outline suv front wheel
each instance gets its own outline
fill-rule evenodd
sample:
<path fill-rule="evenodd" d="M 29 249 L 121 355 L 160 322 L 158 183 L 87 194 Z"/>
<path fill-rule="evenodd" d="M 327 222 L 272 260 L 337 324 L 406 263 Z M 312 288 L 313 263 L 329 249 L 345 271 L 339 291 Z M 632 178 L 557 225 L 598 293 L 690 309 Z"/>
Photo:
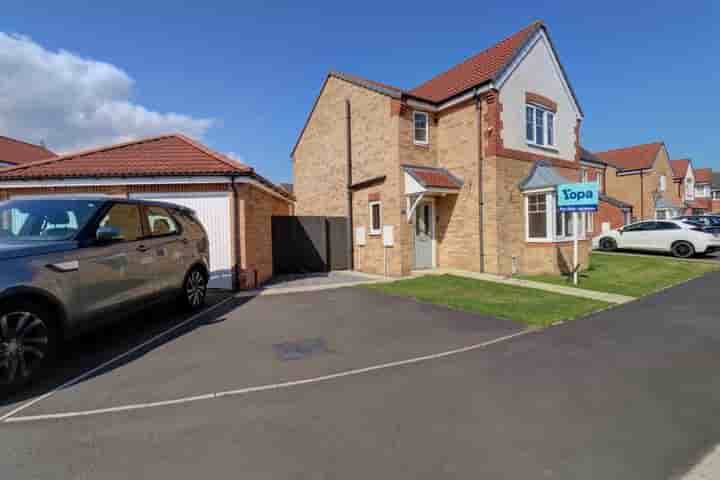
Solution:
<path fill-rule="evenodd" d="M 0 385 L 5 385 L 11 389 L 26 384 L 50 363 L 56 352 L 58 339 L 57 330 L 49 312 L 35 302 L 25 300 L 9 301 L 0 311 Z"/>

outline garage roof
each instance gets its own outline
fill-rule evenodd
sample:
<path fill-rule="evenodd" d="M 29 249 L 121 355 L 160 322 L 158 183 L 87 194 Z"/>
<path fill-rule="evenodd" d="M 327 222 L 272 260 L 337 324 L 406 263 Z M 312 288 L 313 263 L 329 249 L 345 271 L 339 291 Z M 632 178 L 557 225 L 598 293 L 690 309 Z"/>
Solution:
<path fill-rule="evenodd" d="M 84 178 L 170 177 L 207 176 L 250 176 L 287 198 L 293 198 L 290 193 L 259 175 L 249 166 L 212 150 L 200 143 L 181 134 L 167 134 L 63 155 L 0 170 L 0 181 Z"/>

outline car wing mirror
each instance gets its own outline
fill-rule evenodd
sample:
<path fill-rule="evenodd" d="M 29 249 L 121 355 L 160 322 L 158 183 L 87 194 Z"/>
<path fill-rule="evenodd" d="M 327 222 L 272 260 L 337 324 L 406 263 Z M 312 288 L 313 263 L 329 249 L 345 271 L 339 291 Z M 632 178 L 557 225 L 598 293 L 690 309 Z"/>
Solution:
<path fill-rule="evenodd" d="M 99 227 L 96 233 L 96 238 L 98 242 L 105 243 L 109 243 L 124 240 L 124 238 L 118 228 L 109 225 L 107 226 Z"/>

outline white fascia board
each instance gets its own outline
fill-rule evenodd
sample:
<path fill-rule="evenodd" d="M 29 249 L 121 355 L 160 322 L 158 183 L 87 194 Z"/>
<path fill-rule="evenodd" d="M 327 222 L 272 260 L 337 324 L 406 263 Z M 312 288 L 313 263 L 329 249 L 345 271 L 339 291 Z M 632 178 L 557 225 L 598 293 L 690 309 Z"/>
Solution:
<path fill-rule="evenodd" d="M 473 98 L 477 95 L 484 93 L 494 88 L 495 88 L 491 81 L 490 83 L 478 88 L 474 88 L 460 96 L 447 101 L 438 105 L 434 105 L 429 103 L 410 98 L 406 100 L 408 106 L 432 112 L 438 112 L 459 104 Z"/>
<path fill-rule="evenodd" d="M 649 173 L 653 171 L 652 169 L 633 169 L 635 170 L 617 171 L 616 174 L 618 176 L 622 176 L 633 175 L 641 173 Z"/>
<path fill-rule="evenodd" d="M 106 178 L 80 178 L 33 180 L 22 180 L 0 181 L 0 189 L 41 188 L 66 187 L 122 186 L 151 185 L 223 184 L 233 184 L 232 177 L 220 176 L 196 176 L 174 177 L 149 177 Z M 274 191 L 255 179 L 247 177 L 235 177 L 235 184 L 250 184 L 288 203 L 294 203 L 294 201 Z"/>
<path fill-rule="evenodd" d="M 554 193 L 557 191 L 556 187 L 545 187 L 543 188 L 533 189 L 527 190 L 523 190 L 521 193 L 524 195 L 534 194 L 541 193 L 550 193 L 548 192 Z"/>
<path fill-rule="evenodd" d="M 509 66 L 505 70 L 495 82 L 499 91 L 508 79 L 539 41 L 543 41 L 551 55 L 553 67 L 561 80 L 563 88 L 570 99 L 574 109 L 579 118 L 583 119 L 583 116 L 563 71 L 553 48 L 548 39 L 544 30 L 540 29 L 534 35 L 525 45 Z"/>
<path fill-rule="evenodd" d="M 405 195 L 412 195 L 426 192 L 426 188 L 424 187 L 408 173 L 404 171 L 405 181 Z"/>

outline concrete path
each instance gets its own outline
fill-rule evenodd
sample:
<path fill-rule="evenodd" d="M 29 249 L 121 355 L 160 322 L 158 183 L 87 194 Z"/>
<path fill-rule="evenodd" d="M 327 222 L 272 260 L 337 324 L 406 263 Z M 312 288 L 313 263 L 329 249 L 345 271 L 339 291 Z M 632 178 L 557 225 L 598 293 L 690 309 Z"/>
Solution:
<path fill-rule="evenodd" d="M 271 283 L 264 285 L 260 288 L 236 293 L 237 298 L 251 298 L 261 296 L 311 292 L 330 290 L 367 284 L 391 282 L 399 279 L 355 271 L 335 271 L 321 274 L 291 275 L 281 276 L 275 279 Z"/>
<path fill-rule="evenodd" d="M 595 291 L 546 283 L 501 276 L 491 274 L 470 272 L 466 271 L 453 269 L 440 268 L 426 271 L 415 271 L 413 275 L 442 274 L 447 274 L 504 284 L 547 291 L 567 295 L 603 301 L 610 303 L 618 304 L 627 303 L 636 299 L 632 297 L 616 294 Z"/>

